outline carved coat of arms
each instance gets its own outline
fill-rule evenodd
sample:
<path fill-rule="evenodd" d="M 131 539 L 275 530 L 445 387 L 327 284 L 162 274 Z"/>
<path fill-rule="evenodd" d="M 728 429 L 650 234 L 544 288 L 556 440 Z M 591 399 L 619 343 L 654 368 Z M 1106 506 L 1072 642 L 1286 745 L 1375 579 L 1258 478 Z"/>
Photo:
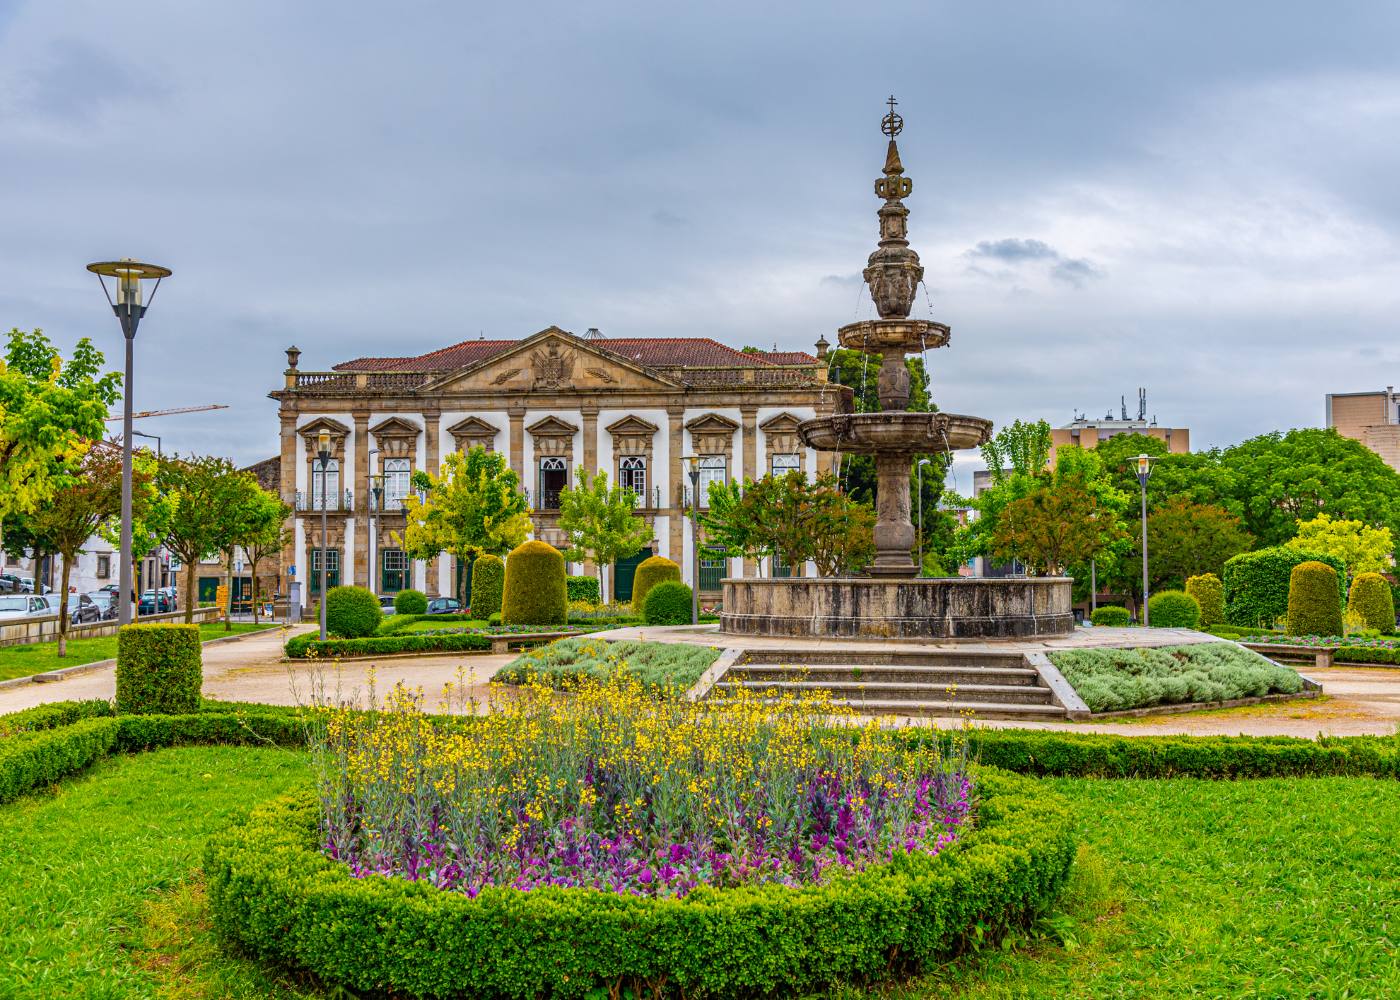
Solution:
<path fill-rule="evenodd" d="M 562 351 L 558 343 L 552 340 L 544 351 L 536 350 L 531 352 L 532 371 L 534 378 L 533 389 L 560 389 L 571 379 L 575 362 L 572 353 Z"/>

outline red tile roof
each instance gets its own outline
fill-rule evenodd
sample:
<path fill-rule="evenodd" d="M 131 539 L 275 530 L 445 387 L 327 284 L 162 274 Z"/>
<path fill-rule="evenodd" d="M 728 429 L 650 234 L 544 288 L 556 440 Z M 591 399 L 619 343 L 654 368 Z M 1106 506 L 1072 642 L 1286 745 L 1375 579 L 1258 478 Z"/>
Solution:
<path fill-rule="evenodd" d="M 764 351 L 761 355 L 772 364 L 787 366 L 808 365 L 814 365 L 818 363 L 817 358 L 805 352 L 799 351 Z"/>

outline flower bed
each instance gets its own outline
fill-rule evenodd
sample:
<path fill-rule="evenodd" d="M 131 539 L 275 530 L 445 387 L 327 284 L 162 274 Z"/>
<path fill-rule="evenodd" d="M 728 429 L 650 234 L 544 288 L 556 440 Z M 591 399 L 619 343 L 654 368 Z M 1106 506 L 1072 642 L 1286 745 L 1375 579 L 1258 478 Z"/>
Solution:
<path fill-rule="evenodd" d="M 1362 637 L 1358 636 L 1327 636 L 1307 635 L 1297 636 L 1274 633 L 1245 635 L 1237 640 L 1242 643 L 1287 645 L 1320 648 L 1353 648 L 1400 650 L 1400 640 Z"/>
<path fill-rule="evenodd" d="M 591 638 L 568 638 L 530 650 L 502 668 L 495 676 L 496 681 L 513 684 L 539 683 L 552 687 L 568 687 L 586 680 L 605 681 L 619 673 L 629 673 L 650 689 L 682 692 L 691 688 L 720 655 L 719 648 L 686 644 L 640 641 L 613 641 Z"/>

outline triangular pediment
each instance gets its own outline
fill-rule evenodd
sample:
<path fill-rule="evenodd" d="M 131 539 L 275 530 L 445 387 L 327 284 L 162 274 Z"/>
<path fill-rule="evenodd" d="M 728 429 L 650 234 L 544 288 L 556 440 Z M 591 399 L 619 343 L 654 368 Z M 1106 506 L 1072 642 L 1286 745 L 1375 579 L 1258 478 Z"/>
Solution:
<path fill-rule="evenodd" d="M 718 414 L 707 413 L 686 423 L 685 427 L 693 434 L 731 433 L 739 428 L 739 424 L 731 419 Z"/>
<path fill-rule="evenodd" d="M 592 342 L 584 340 L 552 325 L 499 354 L 454 371 L 441 374 L 425 385 L 422 391 L 481 391 L 494 393 L 599 391 L 676 389 L 681 384 L 657 371 L 612 353 Z"/>
<path fill-rule="evenodd" d="M 650 437 L 656 434 L 659 430 L 658 426 L 634 415 L 629 415 L 607 426 L 606 430 L 614 437 L 633 436 Z"/>
<path fill-rule="evenodd" d="M 327 430 L 333 438 L 342 438 L 348 436 L 351 432 L 351 428 L 329 417 L 320 417 L 308 423 L 297 428 L 297 434 L 309 440 L 314 440 L 323 429 Z"/>
<path fill-rule="evenodd" d="M 552 415 L 540 420 L 526 428 L 533 437 L 550 436 L 571 436 L 578 432 L 579 427 Z"/>
<path fill-rule="evenodd" d="M 397 416 L 388 418 L 371 428 L 370 432 L 377 438 L 416 438 L 420 430 L 418 426 Z"/>
<path fill-rule="evenodd" d="M 487 437 L 493 437 L 500 430 L 496 426 L 474 416 L 470 416 L 447 428 L 448 433 L 456 437 L 464 438 Z"/>
<path fill-rule="evenodd" d="M 794 433 L 802 420 L 790 413 L 784 412 L 770 418 L 758 426 L 766 433 L 771 434 Z"/>

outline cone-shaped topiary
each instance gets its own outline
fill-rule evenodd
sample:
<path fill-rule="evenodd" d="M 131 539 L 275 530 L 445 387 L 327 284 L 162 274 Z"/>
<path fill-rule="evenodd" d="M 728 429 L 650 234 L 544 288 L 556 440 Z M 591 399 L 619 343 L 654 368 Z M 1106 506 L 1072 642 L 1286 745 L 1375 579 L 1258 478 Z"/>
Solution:
<path fill-rule="evenodd" d="M 504 581 L 506 573 L 504 563 L 498 556 L 486 554 L 478 557 L 472 565 L 472 576 L 469 606 L 473 617 L 477 619 L 489 620 L 491 616 L 501 611 Z"/>
<path fill-rule="evenodd" d="M 1357 613 L 1366 621 L 1366 627 L 1384 632 L 1391 632 L 1396 624 L 1394 597 L 1387 581 L 1378 572 L 1360 573 L 1352 582 L 1348 604 L 1348 611 Z"/>
<path fill-rule="evenodd" d="M 396 593 L 393 603 L 395 614 L 418 615 L 427 614 L 427 598 L 423 592 L 412 589 L 406 589 Z"/>
<path fill-rule="evenodd" d="M 523 543 L 510 552 L 506 560 L 502 604 L 502 622 L 506 625 L 563 626 L 567 623 L 567 598 L 565 560 L 559 550 L 541 540 L 531 540 Z"/>
<path fill-rule="evenodd" d="M 658 583 L 666 580 L 681 581 L 680 568 L 678 564 L 667 558 L 660 556 L 651 556 L 639 564 L 635 571 L 632 594 L 632 603 L 634 614 L 645 615 L 645 599 L 650 589 Z"/>
<path fill-rule="evenodd" d="M 643 617 L 647 625 L 678 625 L 690 623 L 692 610 L 692 592 L 690 587 L 676 580 L 662 580 L 648 591 L 644 602 Z"/>
<path fill-rule="evenodd" d="M 1200 614 L 1199 625 L 1205 627 L 1224 623 L 1224 594 L 1222 581 L 1213 572 L 1189 577 L 1186 582 L 1186 593 L 1195 598 L 1200 606 Z"/>
<path fill-rule="evenodd" d="M 1291 572 L 1287 616 L 1289 633 L 1296 635 L 1334 636 L 1342 634 L 1343 625 L 1336 570 L 1325 563 L 1310 561 L 1295 566 Z"/>
<path fill-rule="evenodd" d="M 1151 596 L 1148 603 L 1148 620 L 1151 626 L 1163 628 L 1195 628 L 1199 623 L 1201 615 L 1201 606 L 1194 597 L 1184 592 L 1175 590 L 1165 590 Z"/>
<path fill-rule="evenodd" d="M 378 597 L 367 588 L 355 586 L 340 586 L 329 589 L 326 596 L 326 625 L 328 633 L 339 638 L 352 639 L 374 635 L 384 618 Z"/>
<path fill-rule="evenodd" d="M 1130 614 L 1126 608 L 1113 605 L 1103 605 L 1094 610 L 1091 616 L 1091 621 L 1094 626 L 1117 627 L 1127 627 L 1131 620 Z"/>

